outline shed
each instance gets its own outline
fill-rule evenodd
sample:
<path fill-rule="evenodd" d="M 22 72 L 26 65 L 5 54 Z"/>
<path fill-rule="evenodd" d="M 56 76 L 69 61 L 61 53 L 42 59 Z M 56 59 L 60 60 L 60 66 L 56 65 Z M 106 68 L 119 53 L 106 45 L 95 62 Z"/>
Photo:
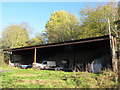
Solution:
<path fill-rule="evenodd" d="M 113 49 L 115 45 L 115 38 L 110 39 L 108 34 L 104 36 L 96 37 L 83 39 L 77 40 L 68 41 L 64 42 L 54 43 L 46 44 L 31 46 L 23 47 L 19 48 L 15 48 L 10 50 L 11 54 L 11 62 L 15 63 L 18 62 L 22 64 L 32 64 L 33 62 L 36 63 L 36 62 L 39 63 L 45 60 L 49 60 L 56 61 L 56 63 L 59 67 L 60 66 L 64 67 L 64 69 L 71 70 L 71 69 L 73 70 L 77 68 L 78 65 L 79 69 L 79 70 L 84 71 L 88 68 L 85 67 L 89 67 L 89 63 L 90 65 L 94 60 L 99 59 L 102 65 L 102 69 L 108 68 L 112 68 L 113 66 L 113 54 L 116 52 L 113 52 Z M 113 41 L 111 45 L 111 40 Z"/>

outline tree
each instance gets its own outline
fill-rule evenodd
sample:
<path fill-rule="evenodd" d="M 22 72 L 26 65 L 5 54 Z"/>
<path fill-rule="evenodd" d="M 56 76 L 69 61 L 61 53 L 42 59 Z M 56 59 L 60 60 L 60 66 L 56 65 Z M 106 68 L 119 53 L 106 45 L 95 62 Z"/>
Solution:
<path fill-rule="evenodd" d="M 2 38 L 0 38 L 0 39 L 0 48 L 1 50 L 3 45 Z"/>
<path fill-rule="evenodd" d="M 22 25 L 10 25 L 4 29 L 2 33 L 2 37 L 3 45 L 4 48 L 16 48 L 25 46 L 27 41 L 29 40 L 28 32 L 26 28 L 22 27 Z"/>
<path fill-rule="evenodd" d="M 117 11 L 118 9 L 117 4 L 113 2 L 110 2 L 105 5 L 99 5 L 95 7 L 97 8 L 92 8 L 89 6 L 87 6 L 87 8 L 80 11 L 81 19 L 80 19 L 82 23 L 81 28 L 83 33 L 80 37 L 86 38 L 91 37 L 100 36 L 108 34 L 108 30 L 109 26 L 111 31 L 112 31 L 112 34 L 116 34 L 117 28 L 115 24 L 114 25 L 114 21 L 118 20 L 119 16 L 118 15 L 118 11 Z"/>
<path fill-rule="evenodd" d="M 114 22 L 117 26 L 117 31 L 118 29 L 117 33 L 118 35 L 116 36 L 120 37 L 120 1 L 118 4 L 118 16 L 119 16 L 118 20 Z"/>
<path fill-rule="evenodd" d="M 78 31 L 77 27 L 79 26 L 78 23 L 79 25 L 79 20 L 74 16 L 76 15 L 73 15 L 69 13 L 68 13 L 65 11 L 58 11 L 53 13 L 52 12 L 50 19 L 47 23 L 46 25 L 45 36 L 48 40 L 49 44 L 51 41 L 52 43 L 55 42 L 61 42 L 70 40 L 78 38 L 77 37 Z"/>
<path fill-rule="evenodd" d="M 38 35 L 26 42 L 27 45 L 29 46 L 33 45 L 37 45 L 44 44 L 44 38 L 42 34 L 40 34 Z"/>

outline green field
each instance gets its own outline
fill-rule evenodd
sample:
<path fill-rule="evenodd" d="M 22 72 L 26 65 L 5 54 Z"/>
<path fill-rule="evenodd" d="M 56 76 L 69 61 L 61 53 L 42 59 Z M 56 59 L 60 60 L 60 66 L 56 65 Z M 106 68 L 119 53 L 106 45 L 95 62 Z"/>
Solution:
<path fill-rule="evenodd" d="M 101 74 L 96 74 L 85 72 L 73 72 L 55 71 L 44 70 L 28 69 L 21 69 L 8 67 L 4 67 L 1 69 L 5 71 L 0 74 L 2 80 L 0 88 L 116 88 L 118 84 L 117 83 L 117 74 L 113 72 L 109 71 L 106 71 Z"/>

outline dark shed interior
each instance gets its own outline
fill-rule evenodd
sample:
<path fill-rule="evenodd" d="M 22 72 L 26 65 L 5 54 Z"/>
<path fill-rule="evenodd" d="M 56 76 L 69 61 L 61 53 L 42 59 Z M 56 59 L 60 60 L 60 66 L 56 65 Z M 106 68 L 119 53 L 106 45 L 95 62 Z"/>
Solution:
<path fill-rule="evenodd" d="M 53 60 L 51 61 L 56 61 L 56 64 L 65 68 L 69 68 L 69 69 L 75 66 L 76 65 L 84 65 L 90 63 L 96 59 L 100 58 L 103 66 L 105 68 L 109 66 L 110 68 L 112 65 L 112 59 L 111 54 L 110 41 L 107 36 L 103 37 L 100 37 L 101 40 L 96 40 L 96 38 L 87 39 L 81 40 L 79 42 L 81 43 L 73 43 L 78 41 L 72 41 L 71 44 L 65 44 L 70 42 L 63 43 L 62 45 L 52 44 L 57 46 L 50 46 L 51 44 L 46 45 L 36 46 L 37 51 L 36 58 L 36 62 L 39 63 L 46 60 L 48 61 Z M 32 64 L 34 61 L 34 48 L 26 49 L 19 50 L 20 48 L 18 49 L 13 49 L 12 52 L 12 62 L 18 62 L 22 64 Z M 89 40 L 93 40 L 94 41 L 90 41 L 89 43 Z M 48 46 L 46 47 L 41 47 L 43 46 Z M 66 61 L 66 63 L 62 63 L 65 61 Z M 87 42 L 83 42 L 83 41 L 87 41 Z"/>

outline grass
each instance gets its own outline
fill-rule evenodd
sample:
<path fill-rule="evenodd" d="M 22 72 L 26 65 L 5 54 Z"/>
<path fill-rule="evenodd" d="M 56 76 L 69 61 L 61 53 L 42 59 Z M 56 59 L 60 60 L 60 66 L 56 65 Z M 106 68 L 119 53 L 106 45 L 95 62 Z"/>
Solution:
<path fill-rule="evenodd" d="M 5 72 L 2 72 L 0 75 L 1 79 L 2 78 L 1 82 L 2 81 L 0 88 L 117 88 L 117 74 L 111 71 L 106 71 L 101 74 L 96 74 L 85 72 L 73 72 L 55 71 L 44 70 L 28 69 L 22 69 L 10 67 L 3 67 L 3 70 L 5 70 Z M 9 71 L 6 71 L 7 70 Z"/>

